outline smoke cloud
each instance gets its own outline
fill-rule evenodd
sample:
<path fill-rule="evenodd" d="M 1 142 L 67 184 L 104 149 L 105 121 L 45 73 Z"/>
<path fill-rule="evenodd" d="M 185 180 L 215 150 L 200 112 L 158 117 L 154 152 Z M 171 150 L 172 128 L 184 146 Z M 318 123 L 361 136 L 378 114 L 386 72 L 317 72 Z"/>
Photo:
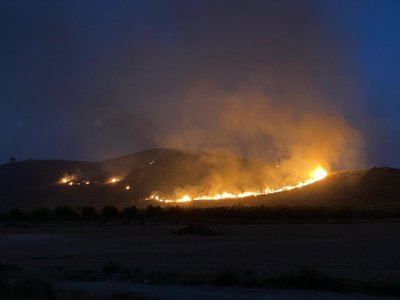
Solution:
<path fill-rule="evenodd" d="M 236 191 L 263 186 L 267 183 L 273 186 L 282 185 L 283 181 L 293 182 L 318 165 L 330 170 L 357 167 L 363 162 L 361 136 L 344 120 L 331 95 L 342 97 L 341 101 L 352 96 L 356 83 L 349 79 L 354 72 L 348 63 L 346 55 L 337 44 L 334 36 L 320 29 L 318 21 L 313 12 L 313 6 L 282 1 L 278 2 L 253 1 L 245 9 L 242 2 L 229 1 L 229 6 L 224 2 L 218 2 L 189 5 L 175 12 L 176 25 L 179 30 L 176 36 L 176 43 L 163 52 L 174 76 L 174 66 L 185 75 L 175 87 L 180 91 L 162 103 L 158 102 L 152 110 L 155 141 L 159 146 L 203 151 L 214 153 L 206 159 L 219 170 L 211 174 L 200 186 L 195 187 L 197 194 L 219 192 L 228 187 Z M 267 164 L 261 167 L 245 165 L 237 156 L 263 161 Z M 343 76 L 343 66 L 348 72 Z"/>
<path fill-rule="evenodd" d="M 107 158 L 154 146 L 173 147 L 225 154 L 213 156 L 213 163 L 222 165 L 223 174 L 254 174 L 233 159 L 237 155 L 275 165 L 290 173 L 320 164 L 331 170 L 356 167 L 362 161 L 360 135 L 343 119 L 341 110 L 335 105 L 351 100 L 357 87 L 356 75 L 344 43 L 331 28 L 321 25 L 320 1 L 204 1 L 122 1 L 118 3 L 103 1 L 42 3 L 46 9 L 41 9 L 27 1 L 4 3 L 4 20 L 15 27 L 5 44 L 24 51 L 10 51 L 10 65 L 17 61 L 22 62 L 14 73 L 3 75 L 5 80 L 25 83 L 24 87 L 18 88 L 24 101 L 22 112 L 15 108 L 9 119 L 25 121 L 14 127 L 13 136 L 29 137 L 29 145 L 24 145 L 22 155 L 38 153 L 47 158 L 50 152 L 62 158 L 78 157 L 88 159 Z M 34 80 L 25 80 L 27 70 L 34 75 Z M 16 90 L 6 83 L 10 95 Z M 234 185 L 245 181 L 241 175 Z M 32 120 L 20 117 L 26 112 Z M 257 176 L 249 176 L 254 183 Z"/>

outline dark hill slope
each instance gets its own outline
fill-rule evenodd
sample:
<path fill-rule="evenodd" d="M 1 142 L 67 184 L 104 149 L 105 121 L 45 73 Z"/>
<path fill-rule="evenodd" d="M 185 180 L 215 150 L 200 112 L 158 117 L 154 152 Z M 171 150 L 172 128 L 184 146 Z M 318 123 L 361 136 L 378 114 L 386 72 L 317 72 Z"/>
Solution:
<path fill-rule="evenodd" d="M 251 205 L 292 206 L 324 206 L 347 207 L 345 206 L 364 208 L 400 209 L 400 170 L 391 168 L 374 168 L 366 170 L 336 172 L 331 174 L 323 180 L 302 188 L 280 193 L 256 197 L 239 201 L 227 200 L 225 204 L 232 204 L 233 202 Z"/>
<path fill-rule="evenodd" d="M 152 149 L 108 160 L 97 162 L 66 161 L 56 160 L 43 161 L 39 160 L 31 160 L 7 164 L 0 166 L 0 210 L 6 210 L 17 207 L 30 208 L 34 207 L 64 205 L 76 206 L 89 205 L 99 207 L 109 204 L 120 206 L 126 206 L 135 204 L 155 190 L 167 193 L 172 192 L 175 187 L 194 184 L 207 174 L 212 166 L 206 162 L 205 154 L 169 149 Z M 71 186 L 58 184 L 58 179 L 67 174 L 75 175 L 81 184 Z M 115 184 L 103 184 L 113 176 L 123 177 L 122 181 Z M 90 185 L 83 184 L 85 180 L 90 180 Z M 124 190 L 127 185 L 132 188 L 128 191 Z"/>

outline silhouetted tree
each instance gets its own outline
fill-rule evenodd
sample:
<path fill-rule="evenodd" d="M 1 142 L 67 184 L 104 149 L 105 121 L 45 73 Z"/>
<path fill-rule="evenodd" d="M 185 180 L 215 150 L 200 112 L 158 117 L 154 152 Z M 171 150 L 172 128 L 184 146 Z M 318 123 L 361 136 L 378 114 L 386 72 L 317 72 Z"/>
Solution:
<path fill-rule="evenodd" d="M 94 218 L 98 217 L 98 213 L 95 208 L 96 207 L 86 206 L 84 207 L 82 207 L 81 212 L 82 216 L 86 218 Z"/>
<path fill-rule="evenodd" d="M 32 213 L 33 217 L 40 220 L 47 219 L 51 217 L 51 213 L 49 209 L 47 208 L 37 208 L 39 209 L 35 209 Z"/>
<path fill-rule="evenodd" d="M 105 206 L 102 210 L 102 216 L 106 218 L 113 218 L 117 217 L 119 212 L 117 208 L 113 206 Z"/>
<path fill-rule="evenodd" d="M 132 218 L 136 216 L 138 212 L 137 208 L 136 206 L 130 206 L 132 207 L 128 207 L 124 209 L 123 208 L 122 215 L 127 218 Z"/>
<path fill-rule="evenodd" d="M 10 157 L 10 161 L 11 163 L 15 163 L 16 162 L 16 158 L 14 157 Z"/>
<path fill-rule="evenodd" d="M 72 209 L 68 206 L 59 206 L 55 208 L 54 213 L 55 217 L 65 219 L 74 219 L 78 217 L 78 214 Z"/>
<path fill-rule="evenodd" d="M 16 208 L 18 209 L 13 209 L 8 212 L 7 216 L 12 219 L 22 219 L 27 217 L 27 216 L 26 212 L 22 211 L 23 210 Z"/>
<path fill-rule="evenodd" d="M 158 206 L 148 205 L 146 208 L 145 214 L 148 216 L 157 216 L 161 215 L 161 214 L 163 210 L 160 206 Z"/>

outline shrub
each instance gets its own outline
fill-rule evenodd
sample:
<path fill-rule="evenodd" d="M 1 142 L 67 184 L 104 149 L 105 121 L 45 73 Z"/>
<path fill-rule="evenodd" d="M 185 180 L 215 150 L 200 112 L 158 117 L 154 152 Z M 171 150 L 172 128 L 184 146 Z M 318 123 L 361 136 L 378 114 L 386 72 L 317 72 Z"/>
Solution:
<path fill-rule="evenodd" d="M 16 219 L 18 220 L 27 218 L 27 213 L 22 210 L 17 208 L 9 211 L 7 215 L 9 219 Z"/>
<path fill-rule="evenodd" d="M 83 207 L 82 206 L 81 213 L 84 218 L 94 218 L 98 217 L 98 213 L 95 207 L 87 206 Z"/>
<path fill-rule="evenodd" d="M 132 218 L 136 216 L 138 212 L 137 208 L 136 206 L 130 206 L 132 207 L 128 207 L 124 209 L 123 208 L 122 215 L 127 218 Z"/>
<path fill-rule="evenodd" d="M 117 217 L 119 212 L 117 208 L 113 206 L 105 206 L 102 210 L 102 216 L 106 218 L 113 218 Z"/>
<path fill-rule="evenodd" d="M 152 217 L 155 216 L 160 216 L 164 210 L 159 206 L 148 205 L 146 208 L 145 215 L 148 216 Z"/>
<path fill-rule="evenodd" d="M 77 212 L 76 212 L 68 206 L 57 206 L 54 211 L 54 215 L 56 218 L 67 219 L 76 219 L 78 216 Z"/>
<path fill-rule="evenodd" d="M 51 217 L 51 213 L 49 209 L 45 208 L 37 208 L 39 209 L 35 209 L 32 213 L 32 216 L 37 219 L 41 220 L 45 219 L 49 219 Z"/>

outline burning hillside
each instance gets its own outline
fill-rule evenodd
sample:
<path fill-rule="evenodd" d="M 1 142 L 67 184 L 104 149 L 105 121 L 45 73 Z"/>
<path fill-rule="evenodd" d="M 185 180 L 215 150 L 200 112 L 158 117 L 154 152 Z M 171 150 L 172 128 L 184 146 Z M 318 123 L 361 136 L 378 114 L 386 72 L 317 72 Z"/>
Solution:
<path fill-rule="evenodd" d="M 209 62 L 214 66 L 218 65 L 221 71 L 232 70 L 219 79 L 213 77 L 214 72 L 197 73 L 197 69 L 180 86 L 170 85 L 176 94 L 162 94 L 161 100 L 142 107 L 143 116 L 150 118 L 146 128 L 132 124 L 134 117 L 119 127 L 119 131 L 132 126 L 136 129 L 131 139 L 144 135 L 149 144 L 164 147 L 105 161 L 89 163 L 67 163 L 59 168 L 60 162 L 31 162 L 23 163 L 32 174 L 35 179 L 25 175 L 4 175 L 5 192 L 2 196 L 8 199 L 30 195 L 32 202 L 65 200 L 90 198 L 90 204 L 120 201 L 128 205 L 133 203 L 154 201 L 160 203 L 175 203 L 262 197 L 287 191 L 299 190 L 325 178 L 331 170 L 355 168 L 363 161 L 361 135 L 344 117 L 341 111 L 329 102 L 318 83 L 305 67 L 317 64 L 299 64 L 294 61 L 289 64 L 285 61 L 278 69 L 271 65 L 282 54 L 278 51 L 265 60 L 265 70 L 259 62 L 247 72 L 240 72 L 238 66 L 227 68 L 231 60 L 225 61 L 225 55 Z M 114 153 L 121 151 L 108 145 L 114 145 L 113 138 L 103 139 L 107 145 L 99 152 Z M 10 172 L 22 172 L 21 163 L 7 167 Z M 105 111 L 103 116 L 106 120 L 111 109 Z M 269 42 L 266 50 L 272 49 Z M 241 76 L 233 76 L 232 71 Z M 104 122 L 99 118 L 99 126 Z M 15 182 L 10 182 L 10 178 L 14 178 Z"/>
<path fill-rule="evenodd" d="M 319 166 L 313 170 L 309 173 L 307 178 L 295 184 L 291 185 L 284 185 L 280 187 L 276 188 L 267 187 L 263 189 L 259 190 L 250 191 L 246 191 L 238 193 L 224 192 L 209 195 L 193 196 L 186 194 L 178 198 L 172 199 L 164 198 L 156 193 L 152 193 L 146 200 L 153 200 L 166 203 L 181 203 L 193 201 L 204 200 L 213 200 L 236 199 L 244 198 L 272 194 L 282 192 L 304 187 L 311 184 L 323 179 L 329 174 L 325 169 Z"/>
<path fill-rule="evenodd" d="M 180 203 L 203 200 L 219 200 L 245 198 L 276 193 L 304 187 L 326 177 L 329 173 L 320 165 L 310 170 L 298 170 L 282 173 L 278 165 L 272 165 L 237 157 L 230 155 L 230 161 L 219 159 L 217 164 L 211 162 L 216 162 L 215 155 L 221 158 L 221 153 L 203 153 L 197 158 L 202 165 L 204 173 L 194 182 L 181 181 L 160 190 L 153 190 L 149 195 L 144 195 L 146 200 L 167 203 Z M 117 170 L 119 174 L 125 172 L 125 176 L 113 175 L 108 178 L 91 178 L 81 174 L 66 174 L 58 180 L 58 184 L 76 188 L 91 185 L 112 185 L 121 190 L 134 191 L 137 187 L 145 173 L 152 175 L 162 160 L 165 153 L 159 151 L 150 161 L 143 163 L 139 166 L 140 171 L 137 177 L 133 178 L 132 171 Z M 194 167 L 193 162 L 187 162 L 182 170 L 174 170 L 173 166 L 168 172 L 169 177 L 175 176 L 174 172 L 184 173 L 186 169 Z M 236 165 L 241 165 L 233 172 L 227 175 L 226 168 L 231 166 L 234 159 Z M 239 178 L 232 183 L 231 177 Z"/>
<path fill-rule="evenodd" d="M 4 211 L 15 207 L 28 208 L 63 205 L 76 206 L 90 205 L 100 208 L 106 205 L 125 207 L 132 205 L 141 205 L 186 202 L 186 205 L 229 205 L 233 204 L 252 205 L 256 204 L 273 205 L 323 205 L 339 203 L 343 205 L 363 205 L 364 202 L 396 206 L 400 195 L 400 171 L 395 169 L 374 169 L 370 171 L 356 171 L 328 173 L 328 167 L 324 165 L 301 169 L 295 169 L 290 173 L 273 163 L 269 164 L 258 161 L 236 157 L 235 166 L 240 165 L 241 173 L 236 173 L 230 168 L 224 169 L 225 164 L 216 163 L 215 156 L 206 153 L 164 149 L 153 149 L 113 159 L 99 162 L 43 161 L 29 160 L 0 166 L 0 210 Z"/>

